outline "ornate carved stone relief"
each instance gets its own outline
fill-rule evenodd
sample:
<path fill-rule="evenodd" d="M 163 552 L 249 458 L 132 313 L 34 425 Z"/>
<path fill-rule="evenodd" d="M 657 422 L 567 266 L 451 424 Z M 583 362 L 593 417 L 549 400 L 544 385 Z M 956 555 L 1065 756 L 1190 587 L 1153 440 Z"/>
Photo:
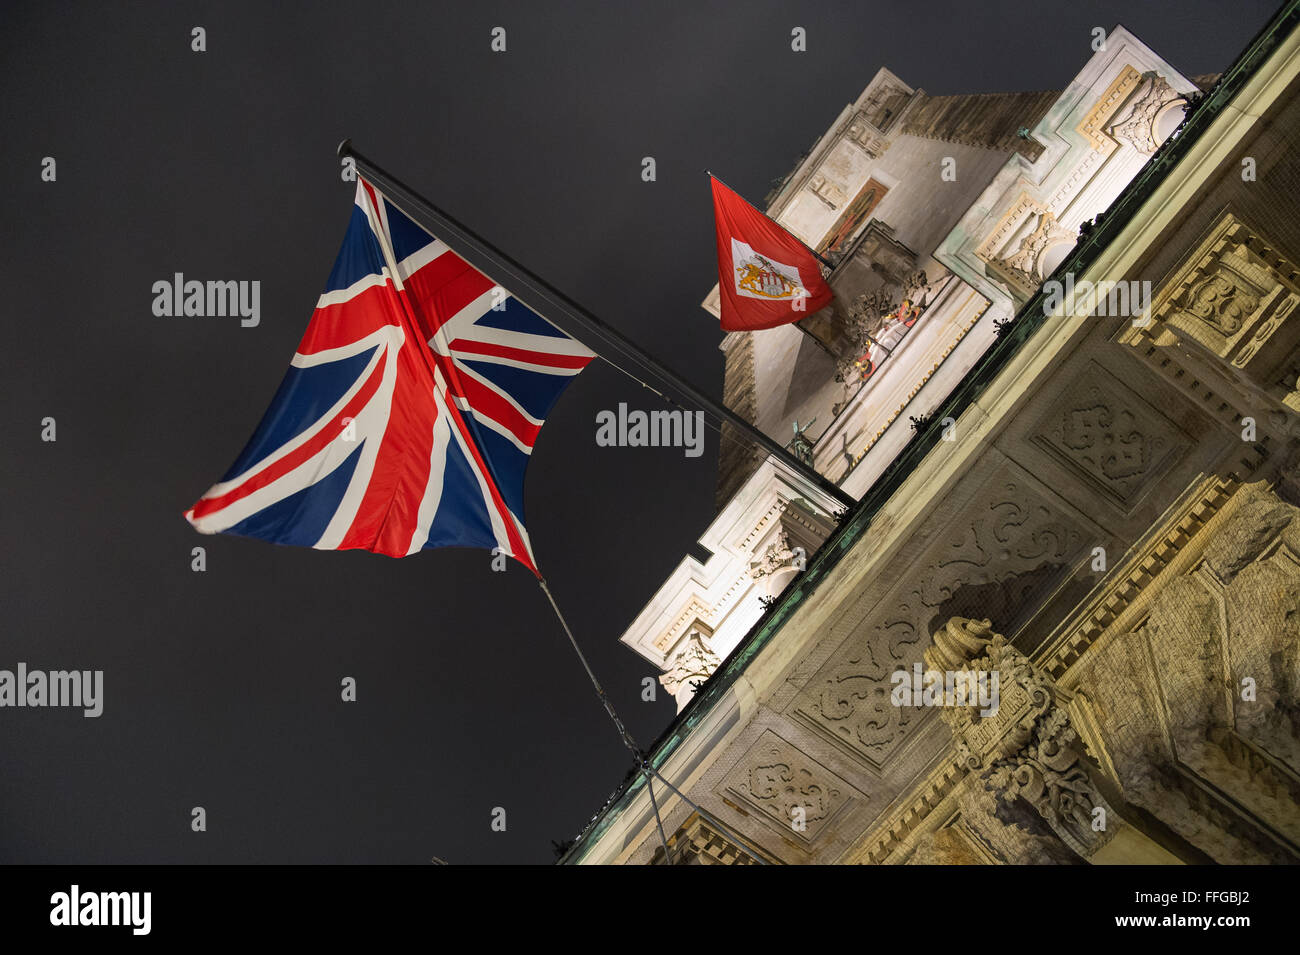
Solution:
<path fill-rule="evenodd" d="M 895 706 L 890 702 L 891 674 L 918 661 L 934 627 L 951 616 L 978 612 L 995 614 L 1015 626 L 1027 620 L 1076 559 L 1089 535 L 1036 485 L 1017 473 L 1013 479 L 1004 474 L 986 482 L 973 499 L 943 526 L 939 518 L 932 518 L 917 536 L 930 542 L 906 568 L 899 568 L 898 579 L 850 637 L 846 639 L 796 696 L 789 715 L 841 746 L 873 769 L 880 770 L 898 750 L 922 714 L 916 708 Z"/>
<path fill-rule="evenodd" d="M 1172 764 L 1166 726 L 1186 715 L 1165 715 L 1157 682 L 1165 677 L 1182 713 L 1207 713 L 1206 704 L 1218 700 L 1217 728 L 1196 715 L 1182 737 L 1186 747 L 1202 747 L 1201 763 L 1236 790 L 1232 797 L 1257 806 L 1270 825 L 1285 829 L 1283 810 L 1294 812 L 1294 768 L 1300 766 L 1300 611 L 1300 522 L 1278 496 L 1240 488 L 1236 478 L 1210 479 L 1157 536 L 1132 556 L 1128 571 L 1096 592 L 1074 624 L 1038 666 L 1039 672 L 1070 685 L 1072 714 L 1108 777 L 1120 783 L 1124 802 L 1148 810 L 1206 856 L 1188 861 L 1287 862 L 1292 857 L 1229 807 L 1189 769 Z M 931 810 L 959 801 L 961 826 L 1000 862 L 1060 862 L 1061 842 L 1036 831 L 1032 820 L 1002 800 L 989 800 L 988 781 L 969 774 L 957 780 L 943 763 L 864 838 L 853 860 L 875 864 L 903 861 Z M 1161 591 L 1174 567 L 1194 567 L 1203 562 L 1203 570 L 1191 579 L 1216 579 L 1228 584 L 1221 608 L 1180 590 Z M 1230 673 L 1224 674 L 1222 654 L 1203 643 L 1224 614 L 1233 625 Z M 1300 503 L 1300 457 L 1278 477 L 1281 499 Z M 1235 699 L 1232 692 L 1248 674 L 1259 684 L 1254 701 Z M 1157 661 L 1145 643 L 1157 631 L 1172 643 Z M 1176 618 L 1151 610 L 1154 601 L 1192 614 Z M 1235 729 L 1224 731 L 1229 705 L 1234 712 Z M 1118 637 L 1110 625 L 1131 617 Z"/>
<path fill-rule="evenodd" d="M 757 580 L 794 565 L 797 560 L 797 556 L 790 542 L 788 531 L 783 527 L 777 532 L 777 538 L 750 562 L 749 571 L 751 578 Z"/>
<path fill-rule="evenodd" d="M 1120 340 L 1140 346 L 1147 337 L 1158 347 L 1188 351 L 1190 360 L 1217 367 L 1220 375 L 1248 390 L 1272 399 L 1285 407 L 1296 407 L 1297 387 L 1291 372 L 1296 348 L 1300 343 L 1300 322 L 1293 320 L 1300 298 L 1300 271 L 1268 240 L 1233 213 L 1225 213 L 1182 267 L 1160 288 L 1151 311 L 1153 327 L 1127 331 Z"/>
<path fill-rule="evenodd" d="M 1153 124 L 1160 112 L 1169 104 L 1184 98 L 1153 70 L 1143 74 L 1130 65 L 1126 65 L 1099 100 L 1076 127 L 1096 152 L 1104 154 L 1113 151 L 1120 141 L 1131 143 L 1139 152 L 1149 155 L 1158 147 Z"/>
<path fill-rule="evenodd" d="M 1033 429 L 1033 441 L 1061 461 L 1089 487 L 1110 499 L 1127 512 L 1135 507 L 1144 490 L 1155 483 L 1192 447 L 1192 438 L 1095 361 L 1089 363 L 1083 373 L 1062 391 L 1050 410 Z"/>
<path fill-rule="evenodd" d="M 1073 244 L 1078 237 L 1057 222 L 1053 204 L 1032 196 L 1029 192 L 1022 192 L 985 239 L 977 247 L 976 254 L 984 261 L 991 276 L 1007 285 L 1018 300 L 1025 301 L 1036 291 L 1043 279 L 1043 257 L 1047 250 L 1061 243 Z"/>
<path fill-rule="evenodd" d="M 991 621 L 953 617 L 934 636 L 934 645 L 925 651 L 926 667 L 938 671 L 973 670 L 999 674 L 1000 704 L 994 714 L 982 715 L 979 707 L 942 707 L 939 713 L 952 730 L 958 761 L 985 779 L 1002 801 L 1022 800 L 1034 808 L 1062 842 L 1085 859 L 1093 856 L 1113 838 L 1123 822 L 1101 791 L 1100 774 L 1086 757 L 1064 707 L 1057 703 L 1054 683 L 991 627 Z"/>
<path fill-rule="evenodd" d="M 1107 752 L 1127 800 L 1147 810 L 1217 863 L 1293 862 L 1300 858 L 1300 681 L 1296 646 L 1300 643 L 1300 511 L 1257 485 L 1239 490 L 1223 520 L 1205 534 L 1200 564 L 1164 583 L 1143 621 L 1093 650 L 1081 660 L 1076 680 L 1089 699 Z"/>
<path fill-rule="evenodd" d="M 1115 142 L 1103 132 L 1109 119 L 1129 97 L 1141 82 L 1141 73 L 1130 65 L 1126 65 L 1088 113 L 1083 118 L 1077 127 L 1078 131 L 1087 139 L 1094 150 L 1104 153 L 1115 148 Z"/>
<path fill-rule="evenodd" d="M 857 210 L 851 209 L 844 215 L 849 216 L 829 232 L 824 246 L 834 245 L 838 235 L 848 243 L 828 253 L 837 264 L 829 282 L 837 297 L 831 305 L 800 321 L 796 327 L 814 339 L 838 362 L 840 371 L 862 356 L 865 346 L 861 328 L 857 327 L 852 307 L 865 295 L 879 296 L 896 310 L 909 292 L 923 291 L 929 280 L 916 287 L 911 284 L 920 269 L 918 255 L 898 241 L 889 225 L 878 219 L 870 219 L 858 230 Z M 879 198 L 887 191 L 872 180 L 863 189 Z"/>
<path fill-rule="evenodd" d="M 981 242 L 976 251 L 980 258 L 988 262 L 994 261 L 1006 254 L 1017 233 L 1024 234 L 1025 225 L 1050 212 L 1049 207 L 1026 192 L 1022 192 L 985 239 Z"/>
<path fill-rule="evenodd" d="M 835 774 L 771 730 L 764 730 L 755 743 L 725 778 L 718 792 L 750 808 L 775 827 L 782 836 L 803 843 L 811 843 L 851 799 L 866 799 L 864 795 Z"/>
<path fill-rule="evenodd" d="M 1054 214 L 1045 208 L 1036 213 L 1036 223 L 1019 241 L 1012 250 L 990 260 L 989 265 L 992 270 L 1011 285 L 1022 298 L 1030 297 L 1041 283 L 1043 278 L 1041 264 L 1043 254 L 1050 247 L 1062 242 L 1073 244 L 1076 238 L 1074 234 L 1059 225 Z"/>
<path fill-rule="evenodd" d="M 715 672 L 721 661 L 709 642 L 707 629 L 697 623 L 667 661 L 666 672 L 658 680 L 682 705 L 693 695 L 695 690 Z"/>
<path fill-rule="evenodd" d="M 1114 115 L 1106 131 L 1117 140 L 1128 142 L 1144 155 L 1151 155 L 1159 146 L 1154 125 L 1156 118 L 1166 106 L 1183 99 L 1167 82 L 1164 78 L 1153 71 L 1143 74 L 1132 95 Z"/>

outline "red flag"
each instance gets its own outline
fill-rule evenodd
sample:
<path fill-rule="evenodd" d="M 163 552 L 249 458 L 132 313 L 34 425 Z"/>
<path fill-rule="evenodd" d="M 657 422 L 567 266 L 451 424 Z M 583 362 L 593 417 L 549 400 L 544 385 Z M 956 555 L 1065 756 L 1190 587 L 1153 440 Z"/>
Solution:
<path fill-rule="evenodd" d="M 711 177 L 715 212 L 722 329 L 728 331 L 758 330 L 798 321 L 830 303 L 833 293 L 823 278 L 816 258 L 798 239 L 748 203 L 715 178 Z"/>

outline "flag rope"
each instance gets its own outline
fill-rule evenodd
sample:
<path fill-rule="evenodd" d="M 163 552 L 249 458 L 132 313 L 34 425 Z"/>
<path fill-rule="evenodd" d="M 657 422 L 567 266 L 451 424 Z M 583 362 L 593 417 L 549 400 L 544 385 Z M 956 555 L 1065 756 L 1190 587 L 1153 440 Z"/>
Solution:
<path fill-rule="evenodd" d="M 551 605 L 574 650 L 583 666 L 596 693 L 616 728 L 624 744 L 637 759 L 639 765 L 642 760 L 640 751 L 617 713 L 586 658 L 543 577 L 539 574 L 537 578 L 540 586 Z"/>
<path fill-rule="evenodd" d="M 665 864 L 672 865 L 673 861 L 670 847 L 666 837 L 656 798 L 653 792 L 652 777 L 643 769 L 643 776 L 646 781 L 647 792 L 652 806 L 659 837 L 665 853 Z"/>
<path fill-rule="evenodd" d="M 623 743 L 632 754 L 645 780 L 666 862 L 672 864 L 672 856 L 652 786 L 652 777 L 658 778 L 663 785 L 678 797 L 697 814 L 727 835 L 740 850 L 760 864 L 768 863 L 732 830 L 689 798 L 660 772 L 639 748 L 619 716 L 584 654 L 544 578 L 538 573 L 537 580 L 585 671 L 597 695 L 618 732 Z"/>

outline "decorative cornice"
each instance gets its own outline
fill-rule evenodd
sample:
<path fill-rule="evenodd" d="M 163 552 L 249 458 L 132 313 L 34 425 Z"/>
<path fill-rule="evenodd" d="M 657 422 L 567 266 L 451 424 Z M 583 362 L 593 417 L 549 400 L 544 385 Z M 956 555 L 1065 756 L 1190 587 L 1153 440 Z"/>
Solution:
<path fill-rule="evenodd" d="M 1126 64 L 1115 79 L 1077 126 L 1077 131 L 1085 137 L 1095 151 L 1104 155 L 1109 153 L 1117 147 L 1118 143 L 1105 132 L 1109 120 L 1142 81 L 1143 75 L 1132 66 Z"/>

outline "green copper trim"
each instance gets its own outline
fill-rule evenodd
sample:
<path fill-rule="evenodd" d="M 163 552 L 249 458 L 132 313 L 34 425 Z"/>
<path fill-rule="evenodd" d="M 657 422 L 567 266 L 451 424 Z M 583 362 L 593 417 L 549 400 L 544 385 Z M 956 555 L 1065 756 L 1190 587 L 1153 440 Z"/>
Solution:
<path fill-rule="evenodd" d="M 1041 288 L 1017 313 L 1011 323 L 906 446 L 811 559 L 805 572 L 795 579 L 653 745 L 648 758 L 660 769 L 691 731 L 704 722 L 714 705 L 724 698 L 736 680 L 865 533 L 878 512 L 941 439 L 943 418 L 956 418 L 979 397 L 1047 319 Z M 1053 274 L 1082 273 L 1109 245 L 1239 91 L 1258 71 L 1273 51 L 1300 23 L 1300 0 L 1289 0 L 1194 108 L 1176 135 L 1165 142 Z M 617 789 L 557 864 L 572 864 L 580 862 L 627 807 L 645 782 L 638 773 Z"/>

